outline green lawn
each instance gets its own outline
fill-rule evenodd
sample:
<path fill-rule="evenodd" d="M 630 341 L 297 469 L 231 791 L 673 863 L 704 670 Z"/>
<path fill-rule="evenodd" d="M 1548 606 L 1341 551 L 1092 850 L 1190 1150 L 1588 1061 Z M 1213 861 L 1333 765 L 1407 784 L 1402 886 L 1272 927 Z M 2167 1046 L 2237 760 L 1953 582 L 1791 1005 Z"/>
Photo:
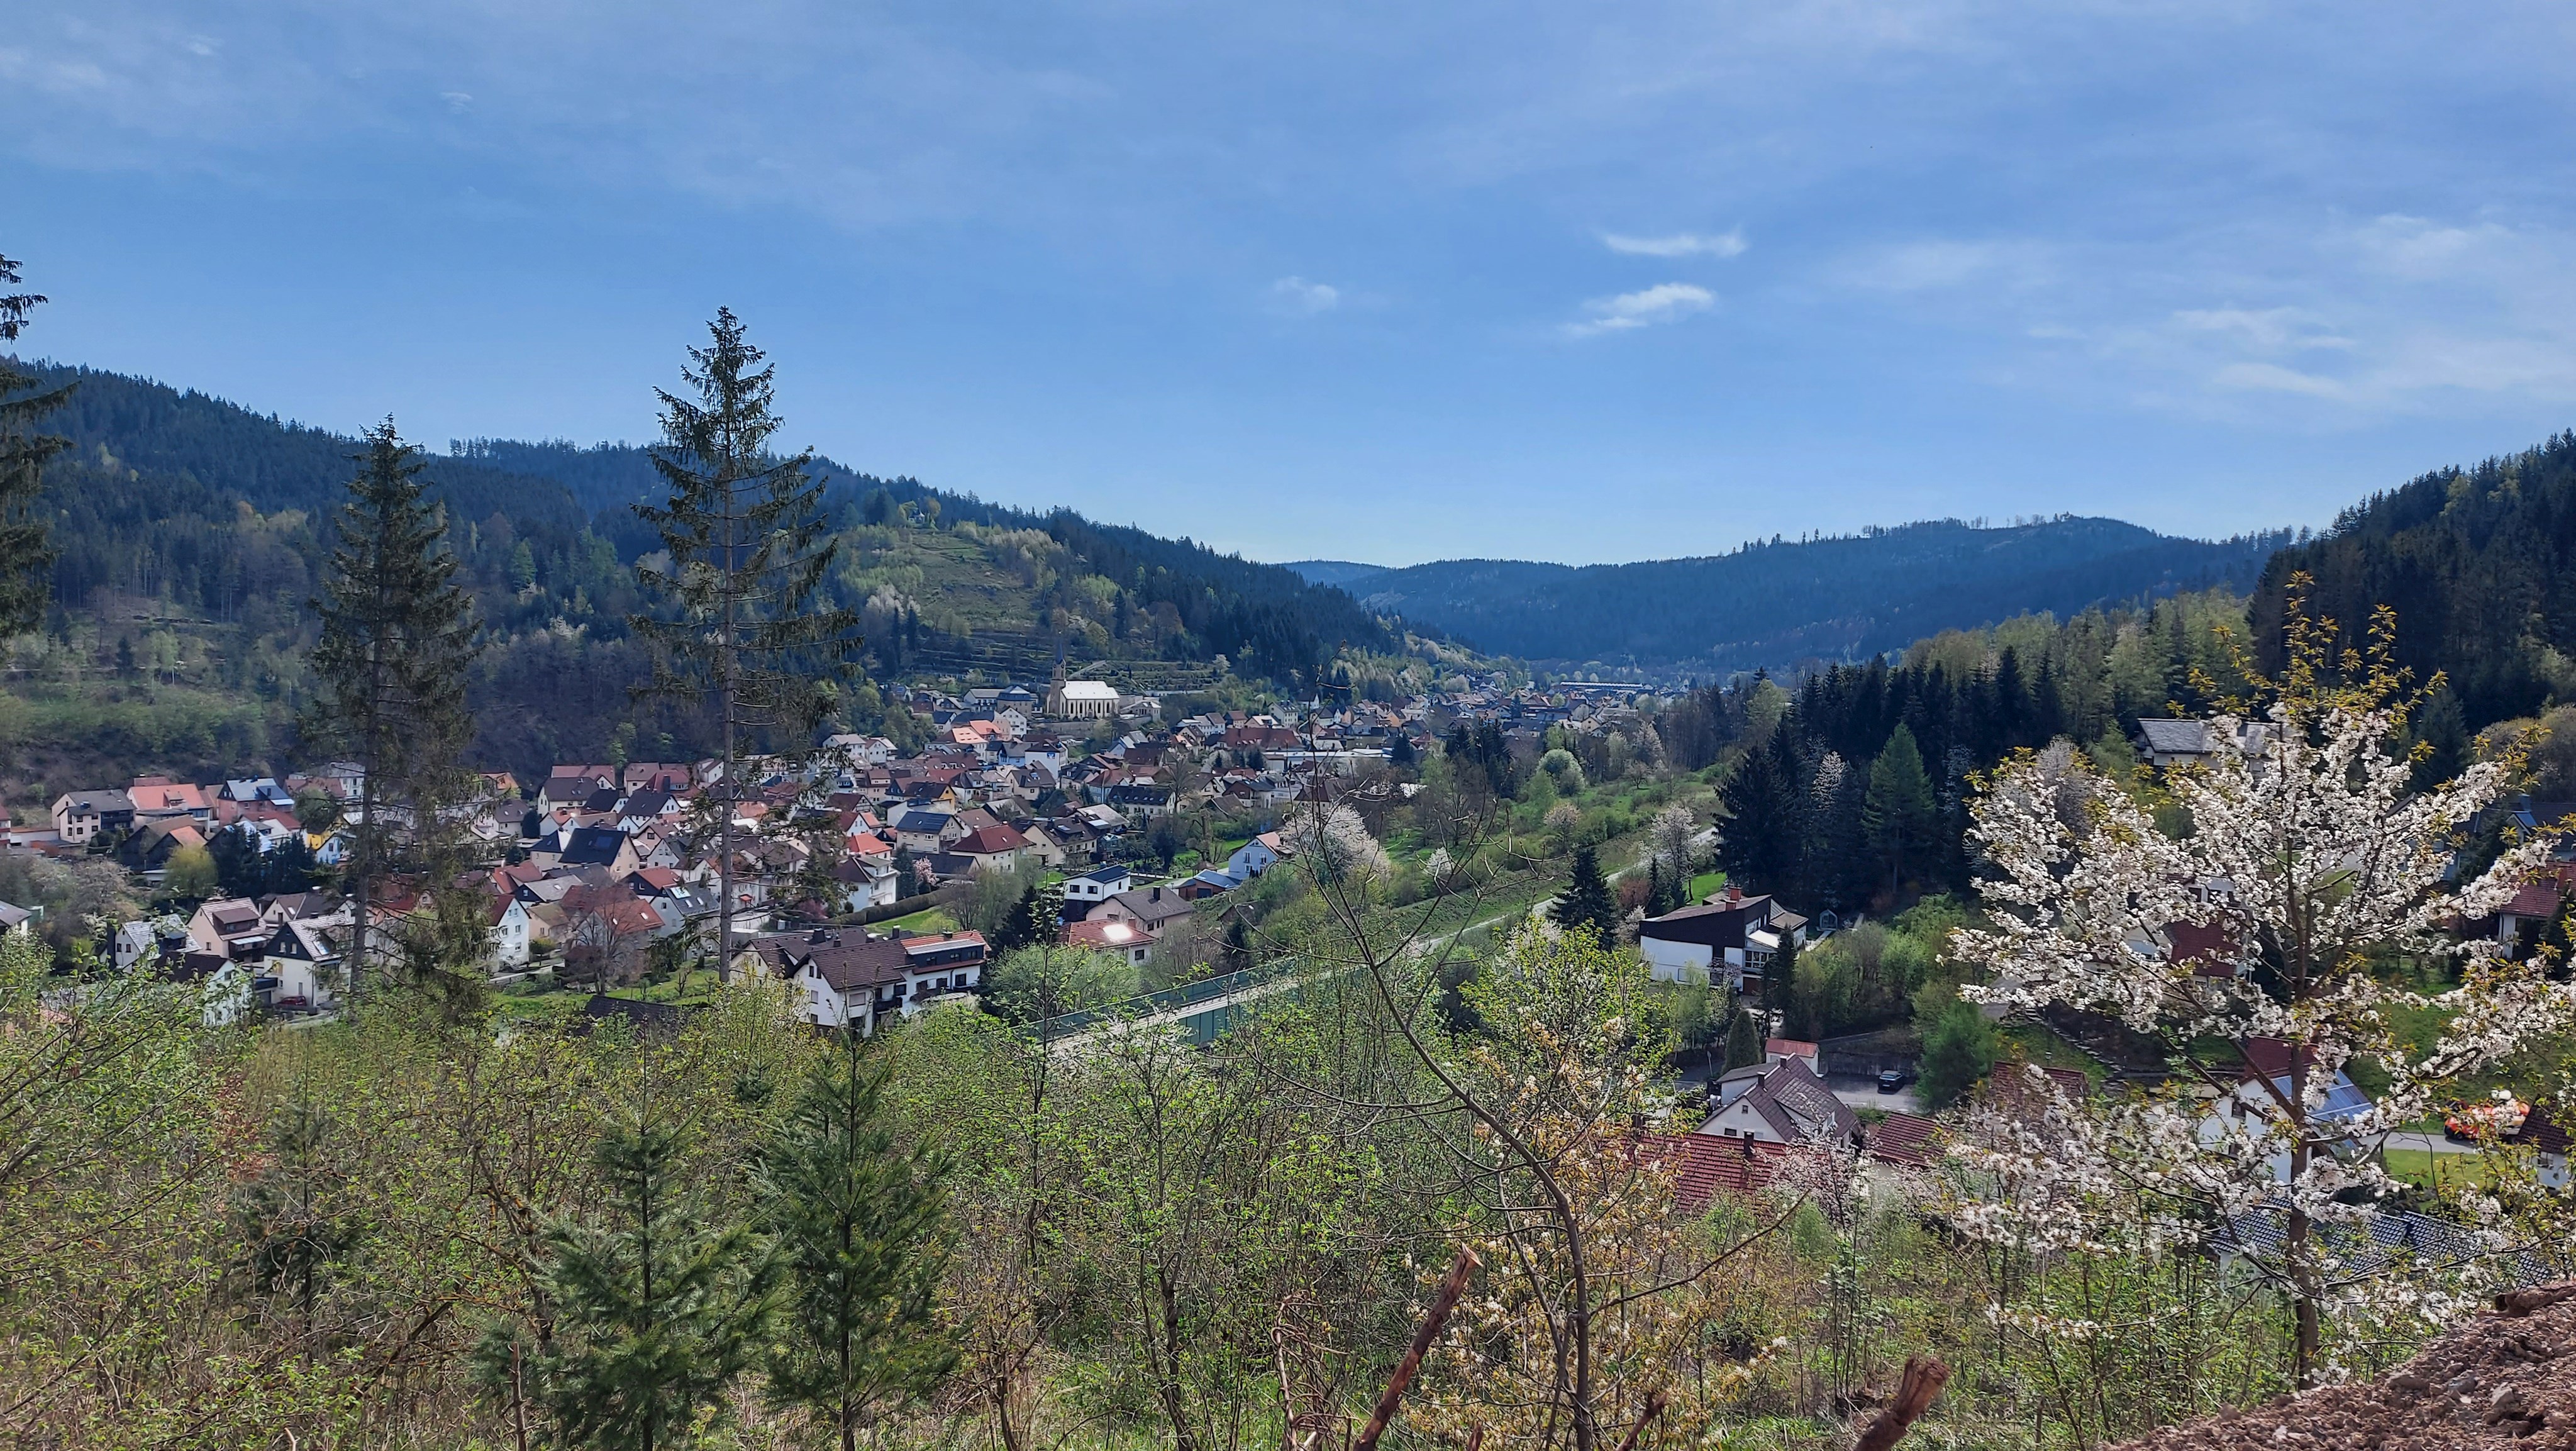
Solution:
<path fill-rule="evenodd" d="M 960 923 L 946 908 L 934 907 L 875 925 L 886 930 L 925 934 L 959 931 Z"/>
<path fill-rule="evenodd" d="M 2474 1154 L 2440 1154 L 2420 1149 L 2387 1148 L 2382 1155 L 2392 1177 L 2429 1188 L 2450 1188 L 2484 1186 L 2491 1177 L 2489 1167 L 2482 1156 Z"/>
<path fill-rule="evenodd" d="M 1727 878 L 1723 871 L 1708 871 L 1694 876 L 1689 887 L 1689 895 L 1693 904 L 1702 901 L 1725 886 Z"/>

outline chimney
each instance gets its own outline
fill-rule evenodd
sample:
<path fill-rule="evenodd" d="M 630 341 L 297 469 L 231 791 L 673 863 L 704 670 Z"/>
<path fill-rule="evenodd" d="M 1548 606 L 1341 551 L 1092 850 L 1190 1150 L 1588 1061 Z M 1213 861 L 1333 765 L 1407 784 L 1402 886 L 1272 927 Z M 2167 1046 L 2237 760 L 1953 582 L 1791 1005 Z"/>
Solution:
<path fill-rule="evenodd" d="M 1727 902 L 1731 906 L 1740 904 L 1743 899 L 1743 894 L 1740 886 L 1730 884 L 1727 893 Z"/>

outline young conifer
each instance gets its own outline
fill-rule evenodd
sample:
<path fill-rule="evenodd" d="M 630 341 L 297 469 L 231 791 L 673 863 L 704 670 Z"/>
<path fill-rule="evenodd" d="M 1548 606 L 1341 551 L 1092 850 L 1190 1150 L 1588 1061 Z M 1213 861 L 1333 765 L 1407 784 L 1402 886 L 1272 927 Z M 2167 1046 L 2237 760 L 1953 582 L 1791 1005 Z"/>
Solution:
<path fill-rule="evenodd" d="M 773 744 L 801 752 L 838 703 L 837 689 L 857 651 L 857 612 L 831 603 L 825 587 L 837 554 L 823 515 L 824 482 L 807 476 L 811 450 L 780 458 L 769 450 L 781 422 L 773 411 L 773 373 L 730 310 L 718 310 L 707 347 L 693 347 L 683 377 L 694 397 L 659 390 L 665 443 L 652 458 L 670 493 L 665 503 L 633 506 L 661 536 L 661 557 L 638 564 L 637 581 L 658 606 L 630 623 L 659 653 L 653 681 L 639 693 L 696 701 L 718 721 L 723 774 L 716 786 L 719 895 L 717 942 L 718 974 L 729 975 L 735 905 L 733 820 L 746 737 L 765 733 Z"/>
<path fill-rule="evenodd" d="M 886 1073 L 861 1061 L 856 1037 L 845 1034 L 845 1052 L 815 1066 L 766 1160 L 762 1183 L 764 1218 L 783 1283 L 781 1333 L 774 1336 L 766 1367 L 770 1395 L 781 1404 L 802 1405 L 834 1431 L 844 1451 L 885 1407 L 929 1391 L 955 1364 L 956 1351 L 933 1309 L 944 1260 L 945 1208 L 942 1159 L 900 1146 L 881 1113 Z"/>
<path fill-rule="evenodd" d="M 1551 908 L 1551 917 L 1561 928 L 1592 927 L 1600 944 L 1606 948 L 1616 943 L 1621 916 L 1615 896 L 1601 870 L 1596 847 L 1587 843 L 1574 848 L 1568 885 Z"/>
<path fill-rule="evenodd" d="M 598 1221 L 559 1223 L 546 1236 L 553 1255 L 542 1285 L 554 1312 L 551 1338 L 534 1346 L 495 1334 L 478 1353 L 485 1381 L 524 1392 L 550 1412 L 567 1442 L 615 1451 L 654 1451 L 697 1444 L 697 1421 L 755 1361 L 772 1305 L 769 1277 L 748 1225 L 720 1227 L 686 1176 L 682 1132 L 648 1114 L 632 1112 L 603 1133 L 594 1162 L 603 1187 Z"/>

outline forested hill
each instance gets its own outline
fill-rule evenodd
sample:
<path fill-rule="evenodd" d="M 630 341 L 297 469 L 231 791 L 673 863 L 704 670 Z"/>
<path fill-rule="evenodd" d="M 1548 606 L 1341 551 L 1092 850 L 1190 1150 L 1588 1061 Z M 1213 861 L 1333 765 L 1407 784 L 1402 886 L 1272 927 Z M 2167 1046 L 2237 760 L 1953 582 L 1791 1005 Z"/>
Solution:
<path fill-rule="evenodd" d="M 2536 448 L 2469 467 L 2437 470 L 2345 510 L 2329 532 L 2279 554 L 2264 572 L 2254 603 L 2256 639 L 2277 653 L 2280 621 L 2293 574 L 2312 575 L 2311 611 L 2335 619 L 2349 637 L 2366 630 L 2374 607 L 2385 604 L 2396 612 L 2398 657 L 2423 680 L 2443 671 L 2473 727 L 2532 713 L 2548 698 L 2576 699 L 2576 433 L 2561 433 Z"/>
<path fill-rule="evenodd" d="M 1727 555 L 1581 567 L 1515 561 L 1459 560 L 1382 571 L 1322 560 L 1293 566 L 1348 589 L 1370 607 L 1435 627 L 1486 650 L 1539 660 L 1688 666 L 1713 671 L 1867 657 L 1950 628 L 1970 628 L 2031 611 L 2071 615 L 2093 604 L 2158 597 L 2218 585 L 2249 588 L 2286 532 L 2212 542 L 2170 537 L 2112 519 L 2063 516 L 2040 522 L 1988 529 L 1953 520 L 1918 523 L 1842 537 L 1748 545 Z"/>
<path fill-rule="evenodd" d="M 88 369 L 33 366 L 42 382 L 76 381 L 71 403 L 42 422 L 73 445 L 46 469 L 43 502 L 57 554 L 53 609 L 40 637 L 0 644 L 10 670 L 0 700 L 0 795 L 12 800 L 111 767 L 230 770 L 293 759 L 292 720 L 332 516 L 352 472 L 352 440 L 159 383 Z M 1059 656 L 1162 686 L 1206 680 L 1219 656 L 1243 676 L 1312 685 L 1342 648 L 1401 649 L 1401 634 L 1338 590 L 1313 587 L 1289 570 L 1070 513 L 1019 511 L 822 461 L 843 556 L 829 589 L 864 615 L 873 676 L 1043 675 Z M 491 642 L 474 682 L 480 761 L 517 770 L 609 755 L 622 728 L 638 753 L 695 749 L 692 721 L 662 710 L 638 718 L 625 693 L 647 664 L 627 632 L 634 558 L 657 544 L 627 507 L 658 486 L 643 448 L 482 441 L 430 456 L 427 476 L 449 508 L 453 544 Z"/>

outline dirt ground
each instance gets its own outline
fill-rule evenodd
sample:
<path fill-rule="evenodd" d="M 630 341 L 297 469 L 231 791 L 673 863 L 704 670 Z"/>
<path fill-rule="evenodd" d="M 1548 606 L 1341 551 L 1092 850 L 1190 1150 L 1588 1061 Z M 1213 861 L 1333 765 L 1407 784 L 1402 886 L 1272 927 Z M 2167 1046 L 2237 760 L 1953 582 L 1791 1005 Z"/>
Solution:
<path fill-rule="evenodd" d="M 2356 1451 L 2455 1451 L 2459 1448 L 2519 1447 L 2527 1451 L 2576 1447 L 2576 1280 L 2516 1292 L 2382 1380 L 2317 1389 L 2222 1417 L 2170 1428 L 2127 1444 L 2118 1451 L 2274 1451 L 2284 1448 L 2352 1448 Z"/>

